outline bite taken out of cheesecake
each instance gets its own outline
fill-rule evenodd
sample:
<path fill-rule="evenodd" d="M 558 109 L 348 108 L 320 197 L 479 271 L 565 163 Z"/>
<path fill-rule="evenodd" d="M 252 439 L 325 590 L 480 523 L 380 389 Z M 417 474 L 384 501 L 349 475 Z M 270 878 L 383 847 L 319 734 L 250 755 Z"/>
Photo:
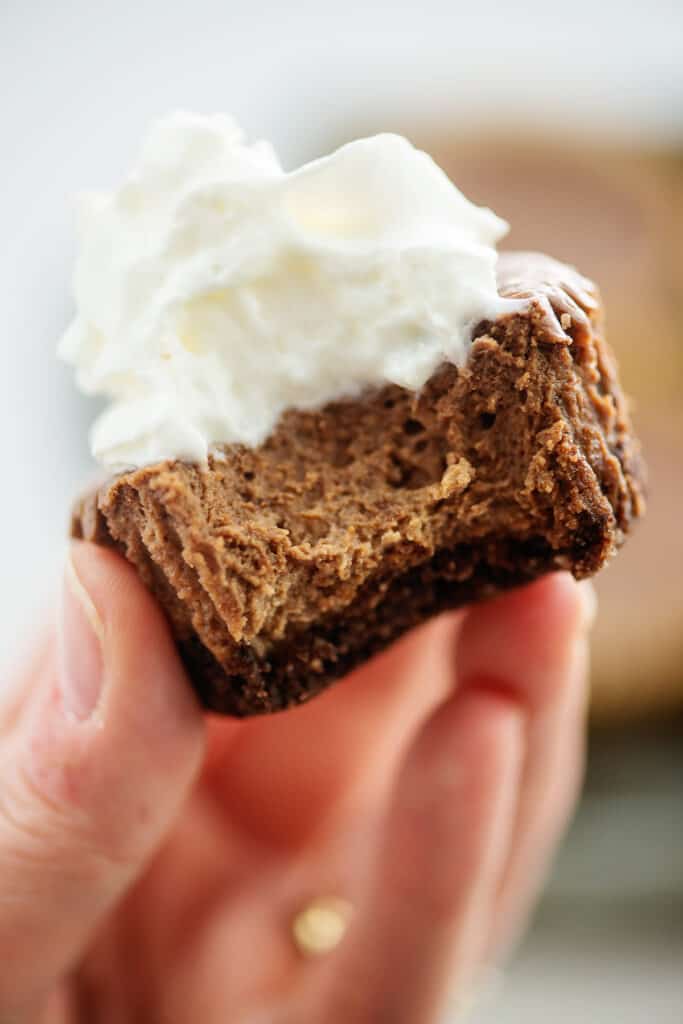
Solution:
<path fill-rule="evenodd" d="M 117 548 L 133 563 L 166 612 L 193 684 L 208 709 L 241 716 L 280 710 L 305 701 L 415 625 L 442 610 L 487 597 L 556 569 L 567 569 L 580 579 L 594 574 L 612 557 L 643 508 L 641 466 L 611 354 L 602 334 L 600 302 L 592 286 L 571 269 L 540 255 L 504 254 L 497 267 L 500 295 L 525 301 L 521 310 L 476 325 L 466 366 L 442 365 L 417 394 L 392 384 L 354 400 L 334 402 L 315 412 L 287 412 L 261 447 L 225 446 L 202 465 L 167 461 L 120 474 L 82 500 L 75 509 L 72 535 Z"/>
<path fill-rule="evenodd" d="M 396 135 L 382 135 L 349 144 L 327 157 L 287 173 L 267 143 L 248 144 L 231 118 L 178 114 L 153 127 L 133 171 L 117 191 L 89 196 L 82 205 L 75 286 L 77 314 L 59 346 L 84 390 L 110 399 L 92 431 L 92 451 L 110 475 L 75 507 L 72 535 L 115 548 L 132 563 L 165 610 L 194 687 L 208 709 L 241 716 L 280 710 L 304 702 L 428 616 L 496 593 L 560 568 L 584 578 L 598 571 L 619 547 L 643 507 L 640 458 L 603 330 L 601 304 L 595 287 L 571 268 L 534 253 L 498 255 L 495 248 L 508 226 L 489 210 L 471 205 L 430 158 Z"/>

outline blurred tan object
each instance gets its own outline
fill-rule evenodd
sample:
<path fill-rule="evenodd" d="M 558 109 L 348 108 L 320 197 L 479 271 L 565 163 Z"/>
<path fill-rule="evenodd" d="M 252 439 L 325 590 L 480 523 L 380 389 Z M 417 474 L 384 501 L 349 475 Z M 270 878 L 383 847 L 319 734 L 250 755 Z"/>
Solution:
<path fill-rule="evenodd" d="M 353 914 L 353 906 L 348 900 L 330 897 L 311 900 L 297 915 L 292 922 L 292 937 L 297 948 L 302 955 L 308 957 L 321 956 L 334 950 L 344 937 Z"/>
<path fill-rule="evenodd" d="M 578 265 L 601 285 L 607 311 L 609 339 L 617 353 L 626 390 L 633 396 L 636 421 L 649 469 L 648 515 L 635 532 L 628 550 L 596 579 L 600 605 L 593 646 L 593 715 L 598 724 L 665 712 L 683 704 L 683 534 L 680 525 L 683 508 L 683 152 L 641 152 L 630 149 L 498 135 L 467 141 L 451 136 L 436 139 L 407 131 L 413 141 L 429 151 L 471 200 L 492 206 L 512 224 L 503 248 L 549 250 L 558 258 Z"/>

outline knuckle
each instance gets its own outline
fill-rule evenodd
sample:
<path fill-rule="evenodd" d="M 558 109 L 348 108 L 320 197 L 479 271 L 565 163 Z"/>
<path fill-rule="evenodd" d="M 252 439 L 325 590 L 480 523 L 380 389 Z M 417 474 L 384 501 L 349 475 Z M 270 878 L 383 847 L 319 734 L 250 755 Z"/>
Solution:
<path fill-rule="evenodd" d="M 138 863 L 138 856 L 133 844 L 116 830 L 102 828 L 102 807 L 92 813 L 69 798 L 69 779 L 53 777 L 47 785 L 39 774 L 20 761 L 12 764 L 3 774 L 3 784 L 0 788 L 0 823 L 2 827 L 2 857 L 19 859 L 24 863 L 48 870 L 65 863 L 76 864 L 94 874 L 115 869 L 126 873 Z M 64 766 L 57 766 L 55 774 L 64 776 Z"/>

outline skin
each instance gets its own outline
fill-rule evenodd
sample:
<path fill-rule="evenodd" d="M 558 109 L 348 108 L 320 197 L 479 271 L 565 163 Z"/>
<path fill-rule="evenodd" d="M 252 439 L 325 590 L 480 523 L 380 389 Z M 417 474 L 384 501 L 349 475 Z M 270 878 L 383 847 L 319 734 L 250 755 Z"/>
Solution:
<path fill-rule="evenodd" d="M 587 633 L 590 603 L 583 586 L 561 573 L 485 604 L 428 623 L 304 708 L 247 723 L 205 717 L 195 701 L 162 616 L 130 567 L 112 553 L 81 543 L 72 548 L 58 627 L 27 670 L 0 691 L 0 951 L 0 1020 L 3 1024 L 127 1022 L 229 1024 L 420 1024 L 437 1020 L 447 996 L 465 1001 L 482 968 L 504 954 L 525 920 L 574 803 L 581 775 Z M 318 958 L 305 958 L 292 941 L 291 920 L 311 898 L 344 897 L 355 909 L 348 931 L 336 950 Z"/>

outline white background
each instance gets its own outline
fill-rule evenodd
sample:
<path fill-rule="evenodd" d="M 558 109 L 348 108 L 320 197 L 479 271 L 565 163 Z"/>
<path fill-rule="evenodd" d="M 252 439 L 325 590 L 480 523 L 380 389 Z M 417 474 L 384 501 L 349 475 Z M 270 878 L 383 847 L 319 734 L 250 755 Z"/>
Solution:
<path fill-rule="evenodd" d="M 392 0 L 221 3 L 216 0 L 117 0 L 0 0 L 0 318 L 3 355 L 0 402 L 3 572 L 0 581 L 0 663 L 7 663 L 32 636 L 35 609 L 49 605 L 72 495 L 90 471 L 85 432 L 93 409 L 75 394 L 68 371 L 56 364 L 53 347 L 70 314 L 69 280 L 73 255 L 71 196 L 77 189 L 112 185 L 126 169 L 148 120 L 172 109 L 229 110 L 240 118 L 250 134 L 271 137 L 288 165 L 317 154 L 328 139 L 342 137 L 364 122 L 391 128 L 410 120 L 458 123 L 511 119 L 606 131 L 636 139 L 683 139 L 683 5 L 675 0 L 552 3 L 520 0 L 515 3 Z M 492 1017 L 498 1022 L 607 1021 L 672 1023 L 681 1017 L 680 985 L 670 947 L 639 949 L 637 933 L 625 943 L 587 936 L 530 948 Z"/>

